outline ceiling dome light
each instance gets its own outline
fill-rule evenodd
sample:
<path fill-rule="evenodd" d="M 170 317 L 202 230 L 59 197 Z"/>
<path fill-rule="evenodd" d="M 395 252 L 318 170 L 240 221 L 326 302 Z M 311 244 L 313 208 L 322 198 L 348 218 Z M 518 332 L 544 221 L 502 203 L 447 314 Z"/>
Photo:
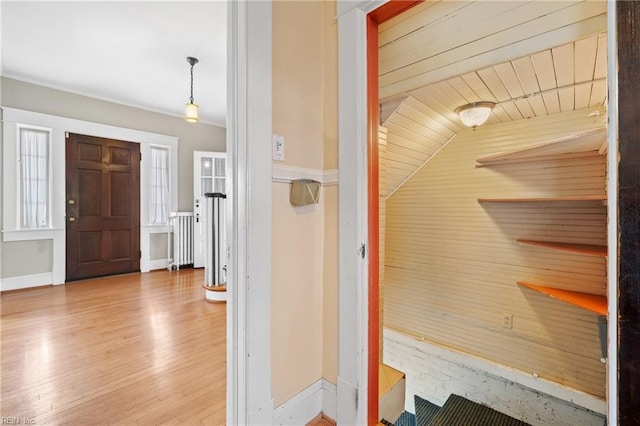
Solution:
<path fill-rule="evenodd" d="M 475 130 L 476 127 L 486 122 L 489 116 L 496 103 L 483 101 L 484 102 L 476 102 L 458 107 L 455 111 L 458 115 L 460 119 L 465 126 L 471 127 Z"/>
<path fill-rule="evenodd" d="M 189 122 L 198 122 L 198 105 L 194 103 L 193 92 L 193 66 L 199 62 L 197 58 L 191 57 L 187 57 L 187 62 L 191 65 L 190 72 L 190 94 L 189 103 L 185 105 L 185 119 Z"/>

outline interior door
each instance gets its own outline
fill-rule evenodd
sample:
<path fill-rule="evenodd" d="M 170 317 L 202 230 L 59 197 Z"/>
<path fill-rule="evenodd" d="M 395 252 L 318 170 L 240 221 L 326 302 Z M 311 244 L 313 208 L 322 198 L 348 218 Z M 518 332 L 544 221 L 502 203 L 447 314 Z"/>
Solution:
<path fill-rule="evenodd" d="M 204 267 L 206 247 L 206 219 L 204 198 L 204 194 L 213 192 L 226 193 L 225 180 L 226 153 L 199 151 L 194 151 L 194 222 L 194 268 L 200 267 Z"/>
<path fill-rule="evenodd" d="M 66 142 L 66 281 L 99 276 L 138 271 L 140 267 L 140 176 L 140 144 L 69 133 Z"/>

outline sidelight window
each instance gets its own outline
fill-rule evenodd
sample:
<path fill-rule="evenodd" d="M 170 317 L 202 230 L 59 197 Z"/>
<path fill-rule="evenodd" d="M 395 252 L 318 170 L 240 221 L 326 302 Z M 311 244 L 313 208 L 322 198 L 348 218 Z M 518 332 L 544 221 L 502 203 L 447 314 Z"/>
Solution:
<path fill-rule="evenodd" d="M 20 227 L 24 229 L 50 228 L 50 132 L 46 130 L 23 127 L 19 127 L 20 149 L 19 160 L 20 186 Z"/>
<path fill-rule="evenodd" d="M 151 159 L 150 164 L 150 224 L 166 224 L 168 221 L 170 201 L 169 174 L 169 153 L 168 149 L 152 146 L 150 149 L 150 155 Z"/>

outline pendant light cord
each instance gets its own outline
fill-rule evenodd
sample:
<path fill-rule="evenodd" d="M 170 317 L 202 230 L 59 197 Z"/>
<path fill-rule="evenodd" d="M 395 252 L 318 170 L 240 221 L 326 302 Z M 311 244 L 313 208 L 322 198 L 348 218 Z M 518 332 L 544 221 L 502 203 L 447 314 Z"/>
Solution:
<path fill-rule="evenodd" d="M 190 103 L 192 104 L 194 103 L 193 92 L 193 69 L 194 65 L 192 64 L 191 63 L 190 74 L 191 78 L 190 79 Z"/>

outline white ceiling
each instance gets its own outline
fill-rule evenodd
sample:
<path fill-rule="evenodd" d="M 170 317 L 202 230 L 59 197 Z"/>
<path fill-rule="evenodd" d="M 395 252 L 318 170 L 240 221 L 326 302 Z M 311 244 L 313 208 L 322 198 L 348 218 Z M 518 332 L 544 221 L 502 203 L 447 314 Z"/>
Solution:
<path fill-rule="evenodd" d="M 544 1 L 491 2 L 489 8 L 487 2 L 433 0 L 419 5 L 379 26 L 379 85 L 381 101 L 381 124 L 387 128 L 385 196 L 391 194 L 419 168 L 432 158 L 445 143 L 465 128 L 454 111 L 459 106 L 478 101 L 490 101 L 496 103 L 487 125 L 576 110 L 597 111 L 606 103 L 606 3 L 601 1 L 570 0 L 549 2 Z"/>
<path fill-rule="evenodd" d="M 108 1 L 42 2 L 1 0 L 1 75 L 8 77 L 181 117 L 189 96 L 189 66 L 185 57 L 194 56 L 200 61 L 194 68 L 194 102 L 199 104 L 201 121 L 224 126 L 226 121 L 226 5 L 224 1 L 171 2 L 167 1 Z"/>

